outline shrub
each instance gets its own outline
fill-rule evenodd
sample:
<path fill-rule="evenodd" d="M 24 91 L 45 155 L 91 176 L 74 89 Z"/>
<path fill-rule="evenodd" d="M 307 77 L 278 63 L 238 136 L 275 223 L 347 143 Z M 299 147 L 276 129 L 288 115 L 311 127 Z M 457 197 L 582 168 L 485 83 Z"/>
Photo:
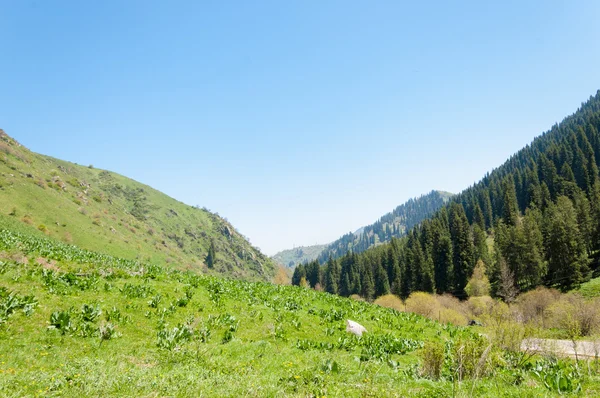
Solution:
<path fill-rule="evenodd" d="M 560 299 L 551 304 L 547 309 L 549 326 L 561 329 L 566 332 L 569 338 L 575 338 L 581 336 L 588 336 L 596 332 L 600 324 L 600 310 L 598 307 L 600 304 L 600 300 L 585 300 L 580 294 L 567 294 L 560 297 Z"/>
<path fill-rule="evenodd" d="M 405 307 L 404 304 L 400 298 L 393 294 L 389 294 L 382 296 L 378 297 L 374 302 L 374 304 L 384 307 L 394 309 L 403 312 Z"/>
<path fill-rule="evenodd" d="M 450 308 L 442 308 L 439 312 L 438 320 L 442 323 L 449 323 L 460 326 L 465 326 L 468 324 L 468 320 L 466 316 L 462 313 Z"/>
<path fill-rule="evenodd" d="M 487 328 L 489 338 L 493 345 L 502 349 L 513 352 L 519 352 L 522 340 L 533 335 L 533 328 L 516 321 L 514 311 L 504 302 L 498 300 L 493 302 L 488 307 L 488 311 L 480 317 Z"/>
<path fill-rule="evenodd" d="M 543 287 L 538 287 L 538 288 L 520 295 L 516 301 L 517 306 L 525 322 L 533 322 L 542 327 L 546 327 L 547 308 L 559 299 L 561 295 L 557 290 Z"/>
<path fill-rule="evenodd" d="M 495 303 L 494 299 L 489 296 L 480 296 L 478 297 L 470 297 L 467 301 L 467 307 L 470 314 L 473 318 L 479 318 L 486 314 L 488 314 L 491 308 Z"/>
<path fill-rule="evenodd" d="M 452 348 L 452 370 L 455 378 L 460 381 L 466 378 L 480 377 L 486 374 L 490 369 L 488 360 L 491 347 L 483 337 L 470 336 L 459 338 L 454 344 Z"/>
<path fill-rule="evenodd" d="M 440 306 L 438 302 L 435 297 L 430 294 L 423 292 L 413 292 L 406 300 L 406 311 L 416 313 L 424 316 L 429 317 L 435 318 L 438 314 L 440 310 Z"/>
<path fill-rule="evenodd" d="M 444 345 L 435 341 L 427 341 L 420 355 L 422 362 L 422 374 L 425 376 L 435 380 L 439 379 L 441 374 L 445 359 Z"/>

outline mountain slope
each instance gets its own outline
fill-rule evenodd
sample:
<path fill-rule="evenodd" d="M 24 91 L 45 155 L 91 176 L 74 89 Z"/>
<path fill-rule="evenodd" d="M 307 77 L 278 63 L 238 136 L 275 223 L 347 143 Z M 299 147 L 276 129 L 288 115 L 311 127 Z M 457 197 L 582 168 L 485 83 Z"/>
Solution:
<path fill-rule="evenodd" d="M 188 206 L 150 187 L 112 172 L 78 165 L 31 152 L 0 129 L 0 214 L 8 215 L 44 232 L 48 236 L 92 250 L 124 258 L 161 264 L 170 263 L 175 267 L 241 278 L 269 280 L 275 275 L 274 263 L 256 249 L 224 219 L 206 210 Z M 212 245 L 214 252 L 214 261 L 205 261 Z"/>
<path fill-rule="evenodd" d="M 434 190 L 429 193 L 418 198 L 411 199 L 405 203 L 397 207 L 391 212 L 383 216 L 375 223 L 361 228 L 354 233 L 350 232 L 337 240 L 329 244 L 317 257 L 320 263 L 326 262 L 330 257 L 334 259 L 338 258 L 351 251 L 355 253 L 359 253 L 364 251 L 373 246 L 389 241 L 394 237 L 399 237 L 404 236 L 406 232 L 426 218 L 430 216 L 448 201 L 452 194 L 447 192 Z"/>
<path fill-rule="evenodd" d="M 600 269 L 600 90 L 572 115 L 539 137 L 477 183 L 452 198 L 448 204 L 410 231 L 408 237 L 370 249 L 358 255 L 347 255 L 321 269 L 311 264 L 296 272 L 292 280 L 297 284 L 304 278 L 314 287 L 318 281 L 329 292 L 345 295 L 358 294 L 370 299 L 390 292 L 405 297 L 414 291 L 449 292 L 463 299 L 467 294 L 467 283 L 479 259 L 485 263 L 494 294 L 510 301 L 516 293 L 529 290 L 541 285 L 567 290 L 575 288 Z"/>
<path fill-rule="evenodd" d="M 326 245 L 313 245 L 309 246 L 303 246 L 281 251 L 271 257 L 275 261 L 279 264 L 291 268 L 295 267 L 296 265 L 311 261 L 317 258 L 322 251 L 328 246 Z"/>

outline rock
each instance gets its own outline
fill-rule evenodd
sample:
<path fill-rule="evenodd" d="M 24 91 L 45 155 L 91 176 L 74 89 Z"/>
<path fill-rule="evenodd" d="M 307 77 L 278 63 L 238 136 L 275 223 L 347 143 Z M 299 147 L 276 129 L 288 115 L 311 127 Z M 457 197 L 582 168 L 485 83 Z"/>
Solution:
<path fill-rule="evenodd" d="M 347 324 L 346 331 L 351 333 L 357 336 L 362 336 L 363 333 L 368 331 L 363 326 L 356 322 L 351 320 L 347 320 L 346 323 Z"/>

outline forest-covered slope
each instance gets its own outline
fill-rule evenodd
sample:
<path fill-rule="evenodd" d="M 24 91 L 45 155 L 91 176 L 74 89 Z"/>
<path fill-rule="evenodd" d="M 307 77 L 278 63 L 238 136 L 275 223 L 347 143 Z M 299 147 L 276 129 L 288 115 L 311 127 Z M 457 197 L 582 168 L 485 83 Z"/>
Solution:
<path fill-rule="evenodd" d="M 112 172 L 78 165 L 31 152 L 0 129 L 0 214 L 6 215 L 43 232 L 50 237 L 88 249 L 123 258 L 162 264 L 169 263 L 174 267 L 255 280 L 271 280 L 275 273 L 274 263 L 254 247 L 223 218 L 206 210 L 186 205 L 150 187 Z"/>
<path fill-rule="evenodd" d="M 317 258 L 322 251 L 328 246 L 326 245 L 312 245 L 310 246 L 302 246 L 291 249 L 284 250 L 272 256 L 273 260 L 282 265 L 287 267 L 292 268 L 299 264 L 309 262 Z"/>
<path fill-rule="evenodd" d="M 373 224 L 361 228 L 354 232 L 350 232 L 331 243 L 322 251 L 318 257 L 319 262 L 323 264 L 330 258 L 336 259 L 350 252 L 361 253 L 369 248 L 382 243 L 388 242 L 394 237 L 400 237 L 405 235 L 407 231 L 431 215 L 448 201 L 452 194 L 447 192 L 434 190 L 427 194 L 410 200 L 403 204 L 396 207 L 393 211 L 386 214 Z"/>
<path fill-rule="evenodd" d="M 292 281 L 299 284 L 303 277 L 312 285 L 320 283 L 327 291 L 343 295 L 358 294 L 369 299 L 390 292 L 405 297 L 414 291 L 449 292 L 464 298 L 466 283 L 478 261 L 484 261 L 495 294 L 508 300 L 517 293 L 542 285 L 568 290 L 589 279 L 597 268 L 600 245 L 600 186 L 599 175 L 600 145 L 600 91 L 570 116 L 536 139 L 478 182 L 453 198 L 431 217 L 412 229 L 406 238 L 396 239 L 360 254 L 353 253 L 329 262 L 322 269 L 312 263 L 297 270 Z"/>

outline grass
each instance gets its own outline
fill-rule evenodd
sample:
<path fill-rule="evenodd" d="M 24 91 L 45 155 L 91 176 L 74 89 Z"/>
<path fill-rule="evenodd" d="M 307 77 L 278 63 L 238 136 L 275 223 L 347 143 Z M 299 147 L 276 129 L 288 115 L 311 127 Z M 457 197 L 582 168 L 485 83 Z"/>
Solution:
<path fill-rule="evenodd" d="M 272 280 L 276 271 L 274 263 L 253 246 L 222 217 L 207 210 L 186 205 L 150 187 L 112 172 L 78 165 L 31 152 L 0 131 L 0 219 L 10 218 L 37 229 L 55 239 L 75 244 L 80 247 L 127 259 L 148 262 L 201 272 L 254 280 Z M 207 269 L 204 260 L 211 242 L 215 242 L 217 262 L 214 270 Z M 190 180 L 190 184 L 202 183 Z M 4 225 L 9 221 L 0 220 Z"/>
<path fill-rule="evenodd" d="M 578 290 L 579 293 L 585 297 L 591 298 L 596 297 L 600 297 L 600 277 L 591 279 L 591 280 L 582 284 Z"/>
<path fill-rule="evenodd" d="M 486 339 L 469 328 L 444 325 L 417 315 L 298 287 L 220 278 L 105 255 L 58 243 L 38 231 L 30 234 L 30 229 L 15 220 L 16 229 L 0 228 L 0 320 L 0 395 L 8 397 L 39 396 L 160 396 L 276 397 L 283 396 L 397 397 L 496 396 L 532 397 L 557 395 L 556 385 L 581 386 L 584 396 L 599 396 L 600 382 L 597 373 L 575 372 L 573 362 L 539 358 L 525 359 L 517 354 L 489 348 Z M 355 320 L 367 328 L 368 333 L 359 339 L 345 332 L 345 319 Z M 435 373 L 427 364 L 435 358 Z M 437 347 L 434 356 L 430 355 L 432 344 Z M 554 385 L 562 376 L 567 382 Z M 106 336 L 111 327 L 116 334 Z"/>

